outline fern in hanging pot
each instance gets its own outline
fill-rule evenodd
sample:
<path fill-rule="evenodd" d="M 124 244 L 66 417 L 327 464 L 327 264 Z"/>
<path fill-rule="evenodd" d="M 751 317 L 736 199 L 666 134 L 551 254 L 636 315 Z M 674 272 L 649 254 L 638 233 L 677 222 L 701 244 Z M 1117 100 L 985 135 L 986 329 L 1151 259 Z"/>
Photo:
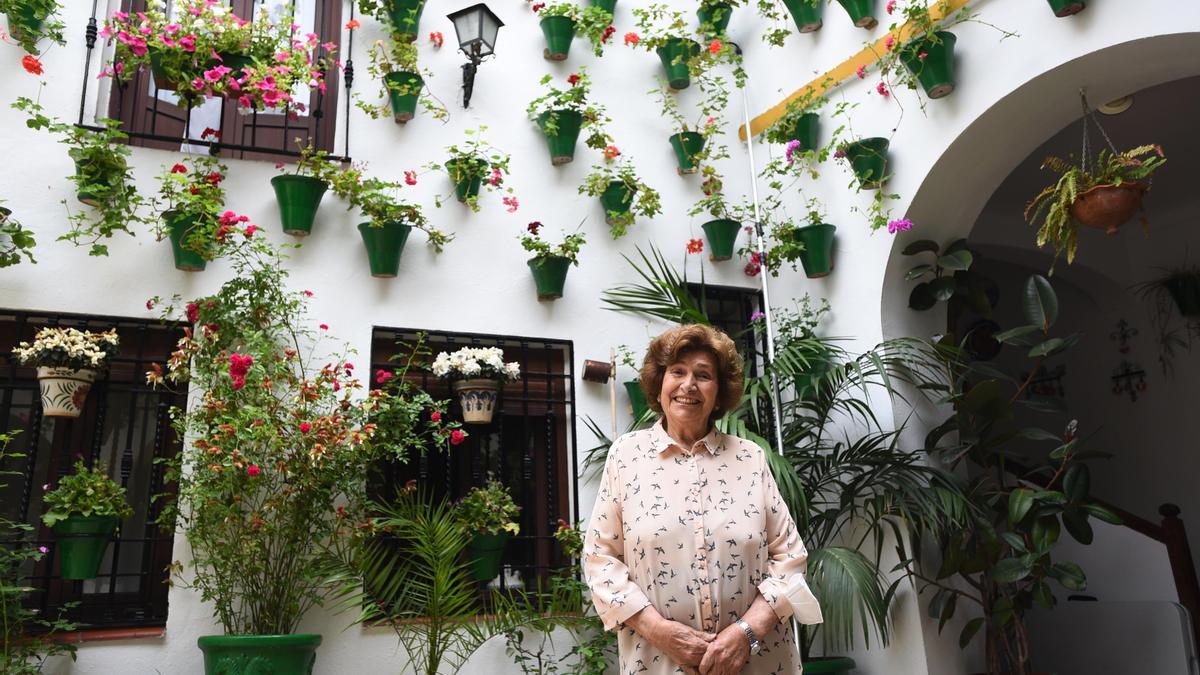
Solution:
<path fill-rule="evenodd" d="M 382 103 L 370 104 L 356 95 L 356 105 L 374 119 L 390 115 L 397 124 L 405 124 L 415 118 L 418 102 L 433 118 L 445 122 L 448 117 L 448 110 L 433 97 L 427 86 L 427 80 L 433 74 L 427 69 L 422 69 L 418 62 L 418 50 L 415 44 L 403 40 L 399 34 L 393 33 L 387 41 L 376 40 L 368 50 L 368 72 L 380 85 L 380 98 Z"/>
<path fill-rule="evenodd" d="M 624 236 L 637 217 L 651 218 L 662 213 L 660 194 L 641 179 L 631 161 L 626 158 L 615 163 L 611 160 L 620 154 L 615 146 L 608 146 L 605 150 L 606 163 L 594 166 L 578 189 L 578 193 L 599 199 L 605 212 L 605 221 L 609 226 L 614 240 Z"/>

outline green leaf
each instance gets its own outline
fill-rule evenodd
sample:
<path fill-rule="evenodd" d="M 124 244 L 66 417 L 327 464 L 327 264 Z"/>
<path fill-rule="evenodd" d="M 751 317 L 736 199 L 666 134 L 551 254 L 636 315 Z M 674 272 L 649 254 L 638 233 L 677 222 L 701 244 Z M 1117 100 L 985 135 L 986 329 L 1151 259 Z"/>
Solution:
<path fill-rule="evenodd" d="M 999 561 L 992 569 L 990 574 L 993 579 L 1000 583 L 1013 583 L 1025 578 L 1032 572 L 1032 566 L 1025 556 L 1015 558 L 1009 558 Z"/>
<path fill-rule="evenodd" d="M 1017 434 L 1017 437 L 1029 440 L 1038 441 L 1046 440 L 1051 441 L 1059 441 L 1059 437 L 1043 429 L 1032 427 L 1022 428 Z"/>
<path fill-rule="evenodd" d="M 940 248 L 936 242 L 929 240 L 918 240 L 907 245 L 902 251 L 902 255 L 915 255 L 924 252 L 931 252 L 936 254 Z"/>
<path fill-rule="evenodd" d="M 927 264 L 923 264 L 912 267 L 906 274 L 905 279 L 907 281 L 911 281 L 920 277 L 934 270 L 933 265 Z"/>
<path fill-rule="evenodd" d="M 918 311 L 925 311 L 935 306 L 937 301 L 932 292 L 929 282 L 923 282 L 915 286 L 910 293 L 909 304 L 910 309 Z"/>
<path fill-rule="evenodd" d="M 1000 332 L 994 335 L 994 339 L 1002 343 L 1012 343 L 1024 346 L 1032 345 L 1032 340 L 1022 339 L 1037 333 L 1041 333 L 1041 326 L 1031 325 L 1026 325 Z"/>
<path fill-rule="evenodd" d="M 1087 519 L 1087 512 L 1079 509 L 1068 509 L 1063 512 L 1063 522 L 1069 534 L 1078 542 L 1085 545 L 1090 545 L 1093 540 L 1093 531 L 1090 524 Z"/>
<path fill-rule="evenodd" d="M 1087 464 L 1076 463 L 1072 463 L 1065 473 L 1063 480 L 1063 490 L 1071 501 L 1080 501 L 1087 498 L 1090 490 L 1090 472 Z"/>
<path fill-rule="evenodd" d="M 1028 353 L 1029 357 L 1033 358 L 1052 355 L 1065 349 L 1065 340 L 1058 338 L 1051 338 L 1032 347 Z"/>
<path fill-rule="evenodd" d="M 1031 537 L 1035 551 L 1045 554 L 1050 551 L 1058 540 L 1061 532 L 1061 526 L 1057 517 L 1053 515 L 1038 517 L 1031 530 Z"/>
<path fill-rule="evenodd" d="M 1034 585 L 1032 593 L 1033 598 L 1036 603 L 1043 608 L 1047 609 L 1051 609 L 1056 605 L 1056 600 L 1047 583 L 1039 582 Z"/>
<path fill-rule="evenodd" d="M 1086 590 L 1086 577 L 1081 567 L 1075 563 L 1069 562 L 1060 562 L 1051 566 L 1050 575 L 1058 580 L 1065 588 L 1075 591 L 1081 591 Z"/>
<path fill-rule="evenodd" d="M 1017 488 L 1010 494 L 1008 506 L 1008 521 L 1010 526 L 1014 526 L 1024 518 L 1034 503 L 1034 492 L 1025 488 Z"/>
<path fill-rule="evenodd" d="M 1023 540 L 1020 536 L 1012 532 L 1004 532 L 999 536 L 1006 542 L 1016 551 L 1023 554 L 1028 552 Z"/>
<path fill-rule="evenodd" d="M 1091 516 L 1108 523 L 1118 525 L 1125 524 L 1122 518 L 1108 509 L 1096 504 L 1086 504 L 1082 506 Z"/>
<path fill-rule="evenodd" d="M 965 250 L 960 250 L 955 252 L 944 255 L 938 258 L 937 265 L 948 270 L 963 271 L 969 269 L 973 261 L 973 257 L 969 251 Z"/>
<path fill-rule="evenodd" d="M 980 617 L 969 620 L 960 633 L 959 640 L 959 644 L 960 648 L 965 649 L 984 624 L 984 619 Z"/>
<path fill-rule="evenodd" d="M 1024 310 L 1026 318 L 1029 323 L 1041 326 L 1044 331 L 1049 329 L 1057 319 L 1058 311 L 1058 303 L 1056 295 L 1048 280 L 1040 275 L 1032 275 L 1027 282 L 1024 291 Z"/>
<path fill-rule="evenodd" d="M 941 301 L 946 301 L 953 297 L 956 287 L 955 280 L 951 277 L 942 277 L 929 282 L 930 290 L 936 300 Z"/>

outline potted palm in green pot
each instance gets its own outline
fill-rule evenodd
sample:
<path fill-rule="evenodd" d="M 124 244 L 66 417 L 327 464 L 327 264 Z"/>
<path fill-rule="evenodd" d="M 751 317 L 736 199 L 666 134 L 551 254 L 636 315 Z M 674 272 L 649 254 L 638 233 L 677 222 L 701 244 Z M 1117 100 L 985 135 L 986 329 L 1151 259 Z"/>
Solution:
<path fill-rule="evenodd" d="M 341 168 L 328 159 L 328 152 L 316 151 L 311 144 L 303 149 L 291 172 L 275 176 L 271 181 L 278 205 L 282 230 L 286 234 L 297 236 L 308 236 L 311 232 L 320 203 Z"/>
<path fill-rule="evenodd" d="M 445 121 L 449 112 L 429 94 L 426 83 L 433 74 L 419 65 L 417 48 L 414 44 L 404 41 L 400 35 L 393 33 L 387 41 L 377 40 L 368 50 L 368 72 L 380 85 L 380 98 L 383 103 L 370 103 L 356 96 L 356 105 L 372 117 L 376 119 L 390 115 L 395 123 L 403 125 L 412 120 L 416 115 L 418 104 L 435 119 Z"/>
<path fill-rule="evenodd" d="M 594 166 L 578 190 L 579 194 L 598 198 L 605 213 L 605 221 L 609 226 L 614 239 L 624 236 L 637 217 L 652 218 L 662 212 L 660 195 L 639 177 L 631 161 L 627 159 L 607 162 Z M 606 150 L 606 158 L 613 154 Z M 616 151 L 615 146 L 610 146 L 612 152 Z"/>
<path fill-rule="evenodd" d="M 568 76 L 566 89 L 553 85 L 554 76 L 545 75 L 540 82 L 548 91 L 530 102 L 527 107 L 527 113 L 531 121 L 535 122 L 545 136 L 553 165 L 558 166 L 573 161 L 577 141 L 581 133 L 586 130 L 585 145 L 599 151 L 610 144 L 610 138 L 605 130 L 609 120 L 604 107 L 600 104 L 589 101 L 590 81 L 585 69 L 581 67 L 578 71 Z"/>
<path fill-rule="evenodd" d="M 560 244 L 553 246 L 541 237 L 542 224 L 536 220 L 526 225 L 526 233 L 520 237 L 522 247 L 535 255 L 527 263 L 533 275 L 539 301 L 555 300 L 562 297 L 567 273 L 571 265 L 578 265 L 579 250 L 586 240 L 584 234 L 577 232 L 566 235 Z"/>
<path fill-rule="evenodd" d="M 572 2 L 552 2 L 535 4 L 535 11 L 541 19 L 539 23 L 547 43 L 543 53 L 545 59 L 555 61 L 563 61 L 567 59 L 571 43 L 576 35 L 580 35 L 588 39 L 596 56 L 602 55 L 606 37 L 611 33 L 608 29 L 612 24 L 612 12 L 596 5 L 582 7 Z"/>
<path fill-rule="evenodd" d="M 74 465 L 74 472 L 60 479 L 57 486 L 42 497 L 46 510 L 42 517 L 43 523 L 52 529 L 57 541 L 61 578 L 71 580 L 91 579 L 96 577 L 109 543 L 121 521 L 134 514 L 126 498 L 125 489 L 114 482 L 100 465 L 89 469 L 80 458 Z"/>
<path fill-rule="evenodd" d="M 21 342 L 13 350 L 13 357 L 21 364 L 37 368 L 42 414 L 46 416 L 74 418 L 79 416 L 93 383 L 108 369 L 111 359 L 118 352 L 119 340 L 115 329 L 99 333 L 67 327 L 45 327 L 38 331 L 32 343 Z"/>
<path fill-rule="evenodd" d="M 493 192 L 500 191 L 511 196 L 513 191 L 506 181 L 511 159 L 508 154 L 493 146 L 484 139 L 485 126 L 465 131 L 466 139 L 461 147 L 457 144 L 450 145 L 445 150 L 447 159 L 442 163 L 430 163 L 425 165 L 426 170 L 445 171 L 453 184 L 455 198 L 475 212 L 480 211 L 478 201 L 481 187 Z M 435 202 L 438 207 L 442 205 L 443 197 L 439 195 Z"/>
<path fill-rule="evenodd" d="M 485 487 L 473 487 L 455 506 L 455 514 L 458 521 L 471 537 L 466 549 L 473 578 L 480 582 L 490 581 L 499 575 L 502 569 L 504 549 L 510 537 L 519 533 L 518 519 L 522 508 L 515 504 L 510 493 L 504 485 L 489 474 Z"/>

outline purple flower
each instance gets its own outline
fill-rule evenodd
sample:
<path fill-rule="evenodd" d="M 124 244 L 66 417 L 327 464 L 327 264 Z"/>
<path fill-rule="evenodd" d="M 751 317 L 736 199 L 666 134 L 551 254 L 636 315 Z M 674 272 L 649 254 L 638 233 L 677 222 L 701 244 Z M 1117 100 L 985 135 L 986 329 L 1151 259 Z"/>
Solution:
<path fill-rule="evenodd" d="M 38 548 L 39 552 L 43 554 L 47 554 L 49 549 L 45 546 L 43 545 Z"/>
<path fill-rule="evenodd" d="M 750 317 L 750 321 L 756 321 L 761 319 L 765 319 L 766 317 L 765 313 L 755 310 Z"/>
<path fill-rule="evenodd" d="M 913 226 L 912 221 L 906 218 L 904 219 L 898 219 L 889 221 L 887 226 L 889 234 L 895 234 L 902 231 L 910 230 Z"/>
<path fill-rule="evenodd" d="M 793 154 L 801 145 L 800 141 L 794 139 L 789 141 L 786 145 L 785 153 L 787 161 L 790 165 L 793 161 Z"/>

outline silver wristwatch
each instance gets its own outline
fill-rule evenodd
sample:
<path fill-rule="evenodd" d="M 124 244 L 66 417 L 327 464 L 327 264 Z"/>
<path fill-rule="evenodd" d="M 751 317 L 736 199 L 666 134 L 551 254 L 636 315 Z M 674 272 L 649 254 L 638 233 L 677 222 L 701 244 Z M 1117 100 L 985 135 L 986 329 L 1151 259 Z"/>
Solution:
<path fill-rule="evenodd" d="M 761 651 L 762 645 L 758 638 L 749 624 L 743 619 L 739 618 L 736 623 L 745 633 L 749 641 L 751 656 L 756 655 Z"/>

